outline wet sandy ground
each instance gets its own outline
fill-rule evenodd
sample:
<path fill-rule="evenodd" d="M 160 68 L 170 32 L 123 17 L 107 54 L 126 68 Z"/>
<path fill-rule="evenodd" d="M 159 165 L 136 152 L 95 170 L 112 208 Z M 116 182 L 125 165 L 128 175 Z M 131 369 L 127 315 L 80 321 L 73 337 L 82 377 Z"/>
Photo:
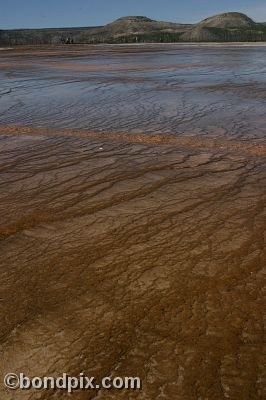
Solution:
<path fill-rule="evenodd" d="M 1 55 L 0 140 L 0 325 L 1 379 L 8 372 L 23 372 L 30 376 L 56 376 L 66 372 L 75 377 L 83 370 L 90 376 L 140 376 L 143 382 L 143 391 L 76 392 L 71 397 L 79 400 L 96 399 L 259 400 L 265 398 L 264 315 L 266 158 L 265 153 L 265 76 L 261 70 L 266 50 L 261 48 L 237 49 L 197 49 L 192 55 L 190 47 L 149 48 L 136 52 L 136 47 L 60 50 L 57 59 L 53 49 L 15 51 Z M 9 392 L 0 382 L 0 400 L 67 399 L 67 394 L 60 392 Z M 107 58 L 113 65 L 110 71 L 96 67 L 93 76 L 91 64 L 107 63 Z M 90 65 L 87 71 L 75 67 L 75 63 Z M 193 67 L 170 70 L 172 65 Z M 120 75 L 124 65 L 125 75 Z"/>

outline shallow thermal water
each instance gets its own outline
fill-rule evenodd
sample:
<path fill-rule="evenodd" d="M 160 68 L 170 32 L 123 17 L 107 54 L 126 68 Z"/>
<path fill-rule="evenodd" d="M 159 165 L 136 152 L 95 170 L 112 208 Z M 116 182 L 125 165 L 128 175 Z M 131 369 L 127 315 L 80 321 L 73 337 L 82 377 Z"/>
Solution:
<path fill-rule="evenodd" d="M 76 50 L 69 52 L 43 51 L 37 55 L 33 52 L 6 52 L 1 55 L 0 96 L 0 124 L 29 124 L 43 126 L 84 128 L 98 130 L 155 133 L 211 135 L 217 134 L 237 138 L 264 138 L 265 134 L 266 66 L 265 61 L 266 47 L 209 47 L 167 46 L 163 51 L 160 47 L 153 46 L 142 49 L 118 47 L 114 49 L 107 47 Z"/>
<path fill-rule="evenodd" d="M 143 386 L 141 391 L 77 391 L 71 397 L 80 400 L 96 399 L 259 400 L 265 398 L 265 376 L 263 352 L 263 295 L 265 264 L 266 137 L 266 46 L 154 46 L 137 46 L 68 47 L 3 51 L 0 58 L 0 325 L 1 377 L 8 372 L 23 372 L 29 376 L 56 376 L 66 372 L 75 377 L 83 370 L 88 376 L 140 376 Z M 15 393 L 20 400 L 68 399 L 67 393 L 58 391 L 21 391 Z M 11 400 L 15 394 L 3 387 L 1 378 L 0 399 Z"/>

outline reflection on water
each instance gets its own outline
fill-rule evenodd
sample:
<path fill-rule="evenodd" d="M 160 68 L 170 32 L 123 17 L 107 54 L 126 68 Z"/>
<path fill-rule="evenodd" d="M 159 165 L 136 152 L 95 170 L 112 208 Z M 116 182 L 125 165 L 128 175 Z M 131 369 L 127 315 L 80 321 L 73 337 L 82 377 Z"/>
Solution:
<path fill-rule="evenodd" d="M 265 266 L 265 206 L 266 188 L 265 139 L 265 47 L 191 47 L 187 46 L 107 47 L 74 47 L 70 49 L 18 50 L 1 54 L 0 119 L 0 318 L 1 377 L 10 371 L 23 372 L 30 376 L 54 376 L 67 372 L 74 377 L 84 370 L 89 376 L 140 376 L 143 381 L 142 392 L 75 392 L 73 399 L 176 399 L 180 400 L 209 399 L 264 399 L 265 387 L 263 363 L 263 270 Z M 57 392 L 23 392 L 17 393 L 19 399 L 64 399 L 65 394 Z M 0 382 L 0 398 L 13 400 L 13 393 L 4 390 Z"/>
<path fill-rule="evenodd" d="M 263 138 L 265 134 L 264 116 L 266 93 L 266 68 L 265 61 L 266 47 L 212 47 L 166 46 L 161 52 L 159 47 L 143 48 L 139 51 L 133 46 L 129 48 L 118 47 L 113 51 L 110 47 L 96 48 L 82 48 L 71 53 L 51 51 L 40 52 L 39 56 L 29 51 L 5 52 L 0 59 L 1 71 L 0 75 L 1 93 L 9 93 L 0 99 L 1 114 L 0 124 L 13 124 L 20 123 L 46 126 L 61 127 L 86 128 L 94 130 L 105 130 L 135 132 L 185 134 L 189 132 L 203 135 L 207 134 L 232 136 L 240 138 Z"/>

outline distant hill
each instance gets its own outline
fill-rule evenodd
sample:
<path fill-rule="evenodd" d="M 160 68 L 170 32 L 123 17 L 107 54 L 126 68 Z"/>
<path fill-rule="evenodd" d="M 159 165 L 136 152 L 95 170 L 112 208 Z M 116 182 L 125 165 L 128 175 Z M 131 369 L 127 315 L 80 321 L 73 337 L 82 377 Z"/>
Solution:
<path fill-rule="evenodd" d="M 206 19 L 205 19 L 198 24 L 199 25 L 203 27 L 218 28 L 226 29 L 237 28 L 250 28 L 254 27 L 255 23 L 253 20 L 244 14 L 235 12 L 231 12 L 229 13 L 225 13 L 213 16 Z"/>
<path fill-rule="evenodd" d="M 266 25 L 262 23 L 257 23 L 243 13 L 231 12 L 217 15 L 208 18 L 193 26 L 179 38 L 184 41 L 207 42 L 221 42 L 266 41 Z"/>
<path fill-rule="evenodd" d="M 187 25 L 178 24 L 171 22 L 165 22 L 153 20 L 146 17 L 140 16 L 130 16 L 128 17 L 124 17 L 120 18 L 109 24 L 105 25 L 102 29 L 103 32 L 109 35 L 110 34 L 114 36 L 117 35 L 134 34 L 143 33 L 158 32 L 166 30 L 176 30 L 185 26 L 191 26 Z"/>
<path fill-rule="evenodd" d="M 130 16 L 120 18 L 104 26 L 78 28 L 30 29 L 4 30 L 0 31 L 0 46 L 26 45 L 43 44 L 74 43 L 78 44 L 115 43 L 159 42 L 225 42 L 266 41 L 266 23 L 257 23 L 247 16 L 243 14 L 235 12 L 229 12 L 210 17 L 196 24 L 181 24 L 170 22 L 156 21 L 143 16 Z"/>

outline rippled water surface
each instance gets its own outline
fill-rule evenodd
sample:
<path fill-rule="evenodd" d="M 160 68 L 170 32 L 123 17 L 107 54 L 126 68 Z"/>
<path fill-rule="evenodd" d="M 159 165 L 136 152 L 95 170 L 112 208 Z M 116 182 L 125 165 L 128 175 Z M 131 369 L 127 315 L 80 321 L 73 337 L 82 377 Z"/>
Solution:
<path fill-rule="evenodd" d="M 263 294 L 265 267 L 266 131 L 266 46 L 200 46 L 151 45 L 147 46 L 126 46 L 70 47 L 34 49 L 29 48 L 0 51 L 0 325 L 1 377 L 8 372 L 23 372 L 31 376 L 55 376 L 67 372 L 74 377 L 84 370 L 88 376 L 139 376 L 143 383 L 142 391 L 77 391 L 71 397 L 80 400 L 97 399 L 258 400 L 265 398 L 265 376 L 263 352 Z M 68 399 L 67 393 L 58 391 L 44 392 L 22 391 L 16 393 L 18 400 Z M 0 400 L 13 400 L 14 393 L 4 388 L 0 382 Z"/>
<path fill-rule="evenodd" d="M 74 50 L 67 52 L 61 50 L 43 51 L 37 55 L 30 51 L 7 52 L 1 55 L 1 75 L 0 123 L 9 124 L 35 124 L 44 126 L 86 128 L 97 130 L 121 130 L 129 132 L 143 131 L 153 133 L 187 134 L 190 132 L 202 135 L 218 133 L 226 136 L 260 138 L 265 136 L 265 122 L 264 117 L 266 93 L 265 67 L 266 47 L 205 47 L 169 46 L 162 48 L 154 46 L 140 49 L 118 47 L 114 49 L 109 47 Z"/>

